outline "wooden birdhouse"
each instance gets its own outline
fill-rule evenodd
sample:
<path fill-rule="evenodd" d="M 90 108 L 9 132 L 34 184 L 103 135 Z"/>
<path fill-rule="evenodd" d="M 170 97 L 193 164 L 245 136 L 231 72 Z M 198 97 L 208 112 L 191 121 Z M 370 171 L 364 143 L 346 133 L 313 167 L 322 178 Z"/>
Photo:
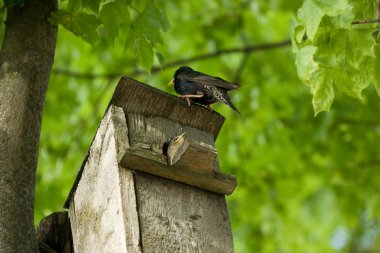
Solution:
<path fill-rule="evenodd" d="M 65 205 L 68 210 L 74 252 L 116 252 L 120 253 L 131 252 L 155 253 L 160 252 L 233 252 L 233 242 L 225 195 L 231 194 L 236 186 L 235 177 L 222 173 L 219 169 L 218 158 L 214 143 L 225 119 L 217 113 L 198 105 L 189 106 L 181 99 L 124 76 L 119 82 L 108 108 L 102 120 Z"/>

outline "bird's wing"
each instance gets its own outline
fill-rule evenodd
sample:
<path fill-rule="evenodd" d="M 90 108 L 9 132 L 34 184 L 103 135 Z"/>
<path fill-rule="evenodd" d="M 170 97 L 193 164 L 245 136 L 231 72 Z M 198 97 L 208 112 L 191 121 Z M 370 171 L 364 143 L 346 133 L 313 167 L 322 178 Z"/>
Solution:
<path fill-rule="evenodd" d="M 229 90 L 238 89 L 240 86 L 240 84 L 236 83 L 229 82 L 221 78 L 217 77 L 210 76 L 199 72 L 195 72 L 193 73 L 181 74 L 177 76 L 178 78 L 183 80 L 186 81 L 200 84 L 204 86 L 205 85 L 210 85 L 222 88 L 228 91 Z"/>

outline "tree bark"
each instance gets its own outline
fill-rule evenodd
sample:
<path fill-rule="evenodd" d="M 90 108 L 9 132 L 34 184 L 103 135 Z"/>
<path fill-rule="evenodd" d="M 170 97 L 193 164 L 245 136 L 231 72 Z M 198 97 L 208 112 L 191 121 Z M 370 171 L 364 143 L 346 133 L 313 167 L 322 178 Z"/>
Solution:
<path fill-rule="evenodd" d="M 49 23 L 47 19 L 53 11 L 57 10 L 57 0 L 25 0 L 24 6 L 15 6 L 7 10 L 6 28 L 2 48 L 0 54 L 0 195 L 0 252 L 37 252 L 37 243 L 35 234 L 33 217 L 34 207 L 34 193 L 39 141 L 43 106 L 51 69 L 53 63 L 57 32 L 57 28 Z"/>

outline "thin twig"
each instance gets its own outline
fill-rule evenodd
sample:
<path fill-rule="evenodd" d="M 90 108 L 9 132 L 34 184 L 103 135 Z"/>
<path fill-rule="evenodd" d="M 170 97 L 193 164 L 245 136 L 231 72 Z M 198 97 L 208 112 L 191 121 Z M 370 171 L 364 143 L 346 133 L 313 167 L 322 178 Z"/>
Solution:
<path fill-rule="evenodd" d="M 185 59 L 176 60 L 159 66 L 153 66 L 150 73 L 154 73 L 173 67 L 188 64 L 197 61 L 218 57 L 222 55 L 238 53 L 243 53 L 247 54 L 252 53 L 258 51 L 272 49 L 287 46 L 291 44 L 290 40 L 286 40 L 284 41 L 257 45 L 253 45 L 239 48 L 232 48 L 228 49 L 220 50 L 214 52 L 196 56 Z M 78 72 L 66 69 L 58 68 L 54 68 L 52 72 L 55 74 L 68 76 L 76 78 L 89 79 L 103 78 L 106 79 L 113 79 L 125 75 L 125 73 L 116 72 L 112 73 L 88 73 Z M 144 73 L 144 71 L 137 69 L 131 73 L 132 76 L 136 76 Z"/>
<path fill-rule="evenodd" d="M 251 53 L 257 51 L 282 47 L 287 46 L 291 44 L 291 40 L 286 40 L 284 41 L 279 42 L 264 44 L 247 46 L 245 47 L 233 48 L 215 51 L 215 52 L 205 54 L 189 58 L 180 60 L 178 60 L 164 64 L 160 67 L 155 67 L 151 68 L 153 73 L 155 69 L 160 70 L 172 67 L 190 63 L 196 61 L 198 61 L 216 57 L 223 55 L 237 53 Z"/>
<path fill-rule="evenodd" d="M 380 19 L 377 19 L 373 20 L 360 20 L 352 21 L 351 25 L 352 23 L 352 25 L 363 24 L 380 23 Z"/>

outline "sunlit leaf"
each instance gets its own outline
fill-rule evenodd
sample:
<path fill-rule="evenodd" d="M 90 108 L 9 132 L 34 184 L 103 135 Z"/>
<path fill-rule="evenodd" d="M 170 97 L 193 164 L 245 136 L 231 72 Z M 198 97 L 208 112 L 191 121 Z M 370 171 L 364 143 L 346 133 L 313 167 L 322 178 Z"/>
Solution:
<path fill-rule="evenodd" d="M 353 8 L 347 0 L 331 1 L 307 0 L 298 12 L 297 19 L 293 22 L 292 29 L 292 39 L 294 51 L 297 55 L 297 67 L 300 79 L 309 86 L 313 95 L 313 104 L 315 113 L 329 109 L 334 97 L 334 89 L 338 88 L 338 90 L 356 98 L 362 99 L 362 91 L 371 83 L 374 76 L 373 66 L 376 61 L 374 51 L 375 40 L 372 35 L 374 30 L 369 24 L 368 27 L 354 27 L 350 24 L 355 17 L 354 13 L 358 13 L 358 10 Z M 312 62 L 305 60 L 304 56 L 300 55 L 310 51 L 301 50 L 312 45 L 314 49 Z M 310 64 L 318 64 L 318 70 L 314 69 L 314 74 L 309 73 L 306 79 L 302 69 L 310 69 Z M 367 2 L 361 5 L 354 1 L 356 8 L 365 8 L 369 10 Z M 307 37 L 301 42 L 302 29 L 304 25 Z M 373 14 L 373 9 L 369 14 L 370 18 Z"/>
<path fill-rule="evenodd" d="M 319 7 L 319 6 L 315 4 L 313 0 L 306 0 L 303 5 L 298 11 L 298 19 L 303 23 L 306 28 L 306 32 L 308 39 L 313 40 L 316 33 L 319 27 L 320 21 L 321 23 L 322 18 L 325 14 Z M 299 35 L 296 36 L 298 42 L 303 38 Z"/>

